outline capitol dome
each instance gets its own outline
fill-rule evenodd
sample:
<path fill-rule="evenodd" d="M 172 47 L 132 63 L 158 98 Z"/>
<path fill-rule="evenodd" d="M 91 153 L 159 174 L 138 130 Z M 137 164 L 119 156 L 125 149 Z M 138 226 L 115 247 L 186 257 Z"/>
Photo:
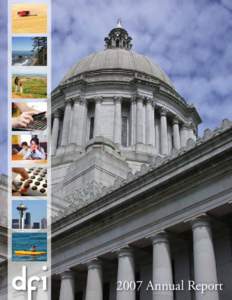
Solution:
<path fill-rule="evenodd" d="M 195 108 L 187 103 L 178 93 L 169 78 L 161 68 L 147 57 L 132 50 L 132 38 L 119 22 L 109 33 L 105 39 L 105 49 L 83 58 L 69 70 L 52 94 L 53 126 L 53 149 L 52 153 L 58 161 L 65 160 L 74 160 L 79 156 L 100 144 L 106 144 L 124 159 L 133 170 L 150 160 L 154 156 L 164 156 L 170 154 L 174 150 L 186 145 L 188 139 L 196 140 L 197 134 L 197 127 L 201 120 Z"/>
<path fill-rule="evenodd" d="M 160 80 L 173 88 L 174 88 L 173 84 L 169 78 L 159 66 L 159 65 L 153 62 L 147 57 L 130 50 L 121 48 L 116 48 L 112 49 L 107 47 L 105 50 L 94 53 L 80 60 L 66 75 L 62 81 L 63 82 L 67 81 L 72 78 L 78 75 L 93 71 L 102 70 L 128 70 L 135 71 L 152 76 Z"/>

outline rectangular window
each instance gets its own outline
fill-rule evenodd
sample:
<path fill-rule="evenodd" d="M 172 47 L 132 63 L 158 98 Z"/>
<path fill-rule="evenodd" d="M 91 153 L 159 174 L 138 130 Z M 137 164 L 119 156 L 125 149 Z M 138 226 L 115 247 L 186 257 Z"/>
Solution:
<path fill-rule="evenodd" d="M 128 145 L 128 117 L 124 116 L 122 118 L 122 127 L 121 138 L 122 146 L 127 147 Z"/>
<path fill-rule="evenodd" d="M 61 146 L 62 137 L 63 125 L 63 120 L 64 119 L 60 120 L 59 127 L 58 139 L 57 144 L 57 149 L 60 145 Z"/>
<path fill-rule="evenodd" d="M 92 139 L 94 136 L 94 117 L 91 117 L 90 120 L 90 128 L 89 135 L 89 139 Z"/>

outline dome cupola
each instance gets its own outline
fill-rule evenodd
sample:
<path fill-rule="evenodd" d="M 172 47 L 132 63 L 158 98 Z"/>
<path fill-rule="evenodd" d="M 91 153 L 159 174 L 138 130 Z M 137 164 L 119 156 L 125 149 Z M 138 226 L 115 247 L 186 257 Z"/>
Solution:
<path fill-rule="evenodd" d="M 117 26 L 111 30 L 108 36 L 108 37 L 105 38 L 105 43 L 106 49 L 110 49 L 119 48 L 129 50 L 132 48 L 132 44 L 131 43 L 132 39 L 128 34 L 128 32 L 123 28 L 120 18 L 117 23 Z"/>

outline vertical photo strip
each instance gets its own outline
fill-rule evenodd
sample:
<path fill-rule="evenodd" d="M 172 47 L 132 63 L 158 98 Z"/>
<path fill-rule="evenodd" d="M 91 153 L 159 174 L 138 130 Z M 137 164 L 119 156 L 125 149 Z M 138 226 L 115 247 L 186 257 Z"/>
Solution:
<path fill-rule="evenodd" d="M 50 244 L 50 213 L 49 209 L 50 203 L 50 137 L 50 111 L 51 61 L 50 57 L 51 41 L 50 17 L 51 13 L 51 0 L 45 0 L 25 1 L 9 0 L 8 8 L 9 26 L 8 43 L 9 47 L 8 62 L 8 101 L 9 129 L 10 135 L 8 140 L 9 168 L 9 187 L 8 191 L 9 197 L 8 224 L 11 233 L 8 237 L 8 252 L 9 260 L 8 265 L 9 287 L 12 287 L 12 279 L 16 276 L 20 276 L 26 266 L 28 276 L 38 273 L 45 269 L 49 278 L 51 261 Z M 44 289 L 39 285 L 33 293 L 33 299 L 50 300 L 48 288 Z M 21 299 L 22 295 L 27 298 L 27 291 L 22 290 L 18 295 L 13 288 L 9 288 L 8 295 L 11 299 Z"/>

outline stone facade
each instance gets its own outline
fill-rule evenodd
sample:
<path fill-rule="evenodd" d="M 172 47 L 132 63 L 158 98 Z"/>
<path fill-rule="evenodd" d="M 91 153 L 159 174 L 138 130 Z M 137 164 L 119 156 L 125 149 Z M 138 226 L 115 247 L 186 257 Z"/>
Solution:
<path fill-rule="evenodd" d="M 146 164 L 154 157 L 163 157 L 186 145 L 189 139 L 196 140 L 199 124 L 201 120 L 195 108 L 187 103 L 175 90 L 169 78 L 159 67 L 144 56 L 131 51 L 131 39 L 125 29 L 119 26 L 111 31 L 106 41 L 106 49 L 81 60 L 64 78 L 60 84 L 52 93 L 52 126 L 53 188 L 56 192 L 53 196 L 54 215 L 60 208 L 65 208 L 69 203 L 62 200 L 67 197 L 66 189 L 69 195 L 74 188 L 68 184 L 75 185 L 75 190 L 83 189 L 83 186 L 88 186 L 92 183 L 98 183 L 104 187 L 113 186 L 115 180 L 122 180 L 128 177 L 128 173 L 134 173 L 140 169 L 142 164 Z M 102 154 L 96 156 L 97 151 Z"/>
<path fill-rule="evenodd" d="M 85 58 L 72 68 L 53 92 L 52 99 L 53 121 L 52 137 L 53 151 L 53 207 L 52 252 L 53 258 L 52 291 L 53 299 L 102 300 L 201 300 L 231 299 L 232 291 L 230 281 L 232 273 L 231 222 L 232 180 L 232 123 L 226 119 L 215 131 L 207 129 L 202 138 L 198 138 L 197 127 L 201 120 L 195 108 L 187 103 L 175 90 L 170 80 L 164 72 L 147 58 L 132 51 L 131 38 L 119 22 L 106 39 L 106 49 Z M 178 285 L 183 279 L 184 291 L 146 290 L 150 280 L 159 285 Z M 188 288 L 188 284 L 191 280 L 200 283 L 214 284 L 216 288 L 212 291 L 207 290 L 203 293 Z M 125 288 L 117 289 L 117 282 L 128 283 L 136 281 L 143 281 L 139 291 Z"/>
<path fill-rule="evenodd" d="M 93 299 L 89 296 L 85 296 L 90 285 L 100 295 L 98 299 L 139 299 L 143 300 L 160 299 L 217 299 L 230 300 L 232 292 L 230 281 L 232 268 L 231 227 L 230 221 L 232 210 L 231 204 L 232 194 L 231 186 L 232 172 L 231 164 L 232 136 L 232 123 L 225 120 L 220 128 L 214 131 L 206 130 L 204 136 L 195 143 L 190 143 L 184 148 L 163 159 L 155 159 L 134 175 L 130 175 L 126 180 L 117 183 L 114 187 L 102 192 L 98 199 L 80 209 L 72 207 L 70 211 L 57 217 L 53 225 L 53 274 L 54 299 L 65 299 L 58 295 L 63 292 L 62 273 L 68 271 L 74 287 L 72 291 L 72 299 Z M 186 288 L 182 291 L 164 293 L 159 291 L 153 293 L 144 289 L 152 278 L 155 283 L 178 283 L 183 280 Z M 204 295 L 193 290 L 188 291 L 186 286 L 189 280 L 199 282 L 223 284 L 223 291 L 207 291 Z M 143 281 L 143 285 L 139 292 L 116 291 L 116 280 L 133 281 L 134 279 Z M 98 285 L 89 282 L 94 276 L 98 276 Z M 95 275 L 89 275 L 89 266 L 93 263 L 92 271 Z M 66 288 L 71 282 L 66 281 Z"/>

